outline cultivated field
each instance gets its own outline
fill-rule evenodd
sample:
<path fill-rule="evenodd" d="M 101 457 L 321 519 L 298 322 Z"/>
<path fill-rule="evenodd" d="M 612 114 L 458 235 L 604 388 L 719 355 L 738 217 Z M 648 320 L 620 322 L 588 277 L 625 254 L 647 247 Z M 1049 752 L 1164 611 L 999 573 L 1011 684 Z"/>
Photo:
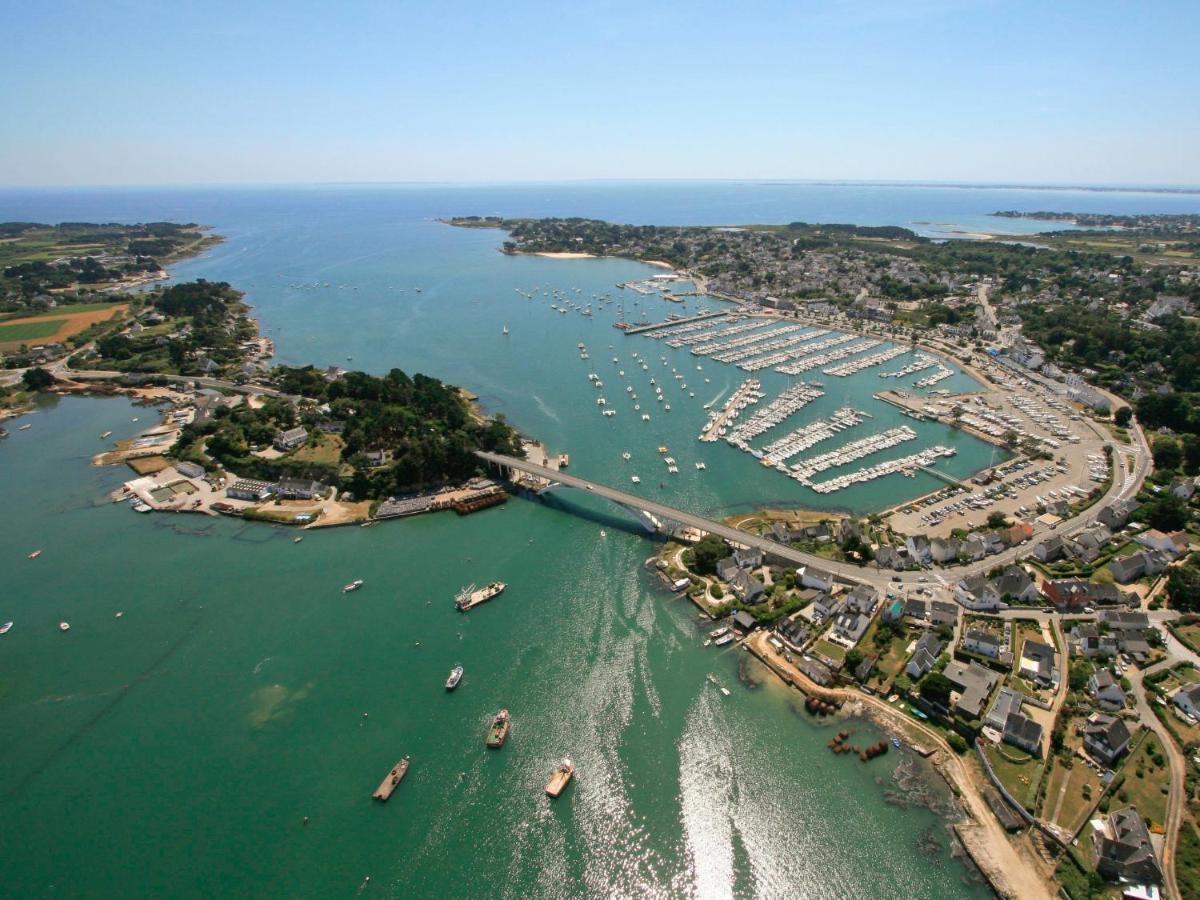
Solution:
<path fill-rule="evenodd" d="M 68 338 L 83 331 L 100 322 L 106 321 L 127 308 L 127 304 L 89 304 L 77 307 L 66 307 L 44 315 L 18 318 L 0 322 L 0 351 L 18 350 L 22 344 L 62 342 Z"/>

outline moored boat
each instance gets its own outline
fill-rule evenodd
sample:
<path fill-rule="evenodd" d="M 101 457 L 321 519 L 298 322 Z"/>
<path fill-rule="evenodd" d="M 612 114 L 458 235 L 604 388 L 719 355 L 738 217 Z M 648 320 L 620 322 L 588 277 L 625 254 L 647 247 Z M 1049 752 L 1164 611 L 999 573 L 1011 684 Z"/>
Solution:
<path fill-rule="evenodd" d="M 460 665 L 456 665 L 451 671 L 448 678 L 445 683 L 446 690 L 454 690 L 460 682 L 464 673 L 464 668 Z"/>
<path fill-rule="evenodd" d="M 61 621 L 59 624 L 60 631 L 64 632 L 68 631 L 71 627 L 69 623 L 65 621 Z"/>
<path fill-rule="evenodd" d="M 31 560 L 36 559 L 44 552 L 40 549 L 36 549 L 28 554 L 27 558 Z"/>
<path fill-rule="evenodd" d="M 0 625 L 0 635 L 6 634 L 10 631 L 14 624 L 14 622 L 10 621 Z"/>
<path fill-rule="evenodd" d="M 343 587 L 343 592 L 347 593 L 355 591 L 359 589 L 363 586 L 364 582 L 362 579 L 356 579 Z"/>
<path fill-rule="evenodd" d="M 387 801 L 406 774 L 410 763 L 410 759 L 406 754 L 390 771 L 372 795 L 373 799 L 381 801 Z"/>
<path fill-rule="evenodd" d="M 510 729 L 510 715 L 508 709 L 502 709 L 495 717 L 490 728 L 485 742 L 487 747 L 495 749 L 501 747 L 506 740 Z"/>
<path fill-rule="evenodd" d="M 565 758 L 556 768 L 545 786 L 545 793 L 552 798 L 559 797 L 573 777 L 575 768 L 570 759 Z"/>

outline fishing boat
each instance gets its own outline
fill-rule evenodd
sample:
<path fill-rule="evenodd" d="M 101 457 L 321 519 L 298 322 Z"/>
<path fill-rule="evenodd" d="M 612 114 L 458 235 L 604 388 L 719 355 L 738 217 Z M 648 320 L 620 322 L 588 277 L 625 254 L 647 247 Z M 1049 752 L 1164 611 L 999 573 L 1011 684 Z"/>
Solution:
<path fill-rule="evenodd" d="M 576 769 L 570 759 L 565 758 L 555 769 L 545 787 L 546 794 L 552 798 L 558 798 L 571 780 Z"/>
<path fill-rule="evenodd" d="M 386 803 L 400 782 L 405 776 L 408 770 L 410 761 L 409 757 L 405 755 L 390 771 L 372 795 L 373 799 Z"/>
<path fill-rule="evenodd" d="M 14 624 L 12 621 L 9 621 L 0 626 L 0 635 L 6 634 L 10 631 Z"/>
<path fill-rule="evenodd" d="M 464 674 L 464 668 L 460 665 L 456 665 L 451 671 L 445 683 L 445 687 L 448 691 L 453 690 L 458 686 Z"/>
<path fill-rule="evenodd" d="M 40 548 L 28 553 L 27 558 L 31 560 L 38 558 L 43 552 Z"/>
<path fill-rule="evenodd" d="M 70 629 L 70 624 L 65 621 L 61 621 L 59 624 L 60 631 L 65 632 Z"/>
<path fill-rule="evenodd" d="M 343 587 L 343 592 L 347 593 L 355 591 L 359 589 L 363 586 L 364 582 L 362 579 L 357 579 Z"/>
<path fill-rule="evenodd" d="M 493 720 L 485 742 L 487 747 L 494 749 L 499 748 L 504 744 L 510 729 L 510 715 L 508 709 L 502 709 Z"/>

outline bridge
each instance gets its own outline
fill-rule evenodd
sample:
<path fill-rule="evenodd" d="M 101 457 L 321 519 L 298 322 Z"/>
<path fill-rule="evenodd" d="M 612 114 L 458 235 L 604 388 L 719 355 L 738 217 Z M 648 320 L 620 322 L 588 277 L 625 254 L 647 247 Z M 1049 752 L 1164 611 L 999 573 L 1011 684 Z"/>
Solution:
<path fill-rule="evenodd" d="M 476 451 L 477 456 L 490 464 L 511 472 L 519 472 L 549 481 L 552 488 L 558 486 L 577 489 L 605 499 L 632 511 L 650 531 L 648 523 L 657 520 L 670 521 L 715 535 L 736 544 L 761 550 L 766 555 L 795 566 L 812 566 L 832 572 L 845 581 L 887 581 L 887 576 L 856 568 L 852 573 L 848 573 L 845 566 L 793 548 L 769 538 L 742 531 L 734 527 L 651 500 L 518 458 L 484 451 Z"/>

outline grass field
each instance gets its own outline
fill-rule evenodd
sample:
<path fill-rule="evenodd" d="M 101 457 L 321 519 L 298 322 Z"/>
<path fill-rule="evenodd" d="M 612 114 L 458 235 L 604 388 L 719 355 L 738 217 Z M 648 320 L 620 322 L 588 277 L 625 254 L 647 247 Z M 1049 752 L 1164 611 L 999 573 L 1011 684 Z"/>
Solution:
<path fill-rule="evenodd" d="M 1169 783 L 1168 769 L 1158 740 L 1154 734 L 1148 734 L 1130 757 L 1122 771 L 1125 778 L 1112 801 L 1114 809 L 1127 804 L 1135 805 L 1142 817 L 1161 827 L 1164 823 L 1168 796 L 1163 790 Z M 1159 766 L 1150 758 L 1155 754 L 1164 759 L 1163 765 Z"/>
<path fill-rule="evenodd" d="M 0 344 L 13 343 L 19 344 L 33 340 L 41 340 L 57 333 L 68 320 L 60 318 L 55 319 L 19 320 L 9 324 L 0 323 Z"/>
<path fill-rule="evenodd" d="M 1003 753 L 997 748 L 989 746 L 986 750 L 990 762 L 997 776 L 1012 795 L 1028 809 L 1033 805 L 1045 766 L 1044 761 L 1032 757 L 1014 747 L 1005 747 Z M 1016 763 L 1005 757 L 1021 760 Z"/>
<path fill-rule="evenodd" d="M 22 344 L 32 341 L 60 343 L 98 323 L 108 320 L 126 309 L 128 305 L 121 303 L 102 304 L 98 303 L 65 308 L 44 315 L 13 319 L 0 323 L 0 350 L 18 350 Z"/>
<path fill-rule="evenodd" d="M 339 463 L 341 458 L 341 451 L 344 443 L 340 437 L 336 435 L 321 434 L 315 443 L 307 444 L 296 451 L 292 457 L 298 461 L 321 463 L 335 465 Z"/>
<path fill-rule="evenodd" d="M 842 662 L 845 658 L 846 650 L 842 647 L 824 639 L 820 639 L 813 644 L 812 650 L 836 662 Z"/>
<path fill-rule="evenodd" d="M 1066 830 L 1073 833 L 1082 826 L 1088 813 L 1101 796 L 1101 784 L 1098 775 L 1089 767 L 1078 761 L 1069 769 L 1060 761 L 1055 759 L 1048 783 L 1043 806 L 1043 818 L 1056 823 Z M 1089 789 L 1086 796 L 1084 790 L 1085 784 Z"/>

